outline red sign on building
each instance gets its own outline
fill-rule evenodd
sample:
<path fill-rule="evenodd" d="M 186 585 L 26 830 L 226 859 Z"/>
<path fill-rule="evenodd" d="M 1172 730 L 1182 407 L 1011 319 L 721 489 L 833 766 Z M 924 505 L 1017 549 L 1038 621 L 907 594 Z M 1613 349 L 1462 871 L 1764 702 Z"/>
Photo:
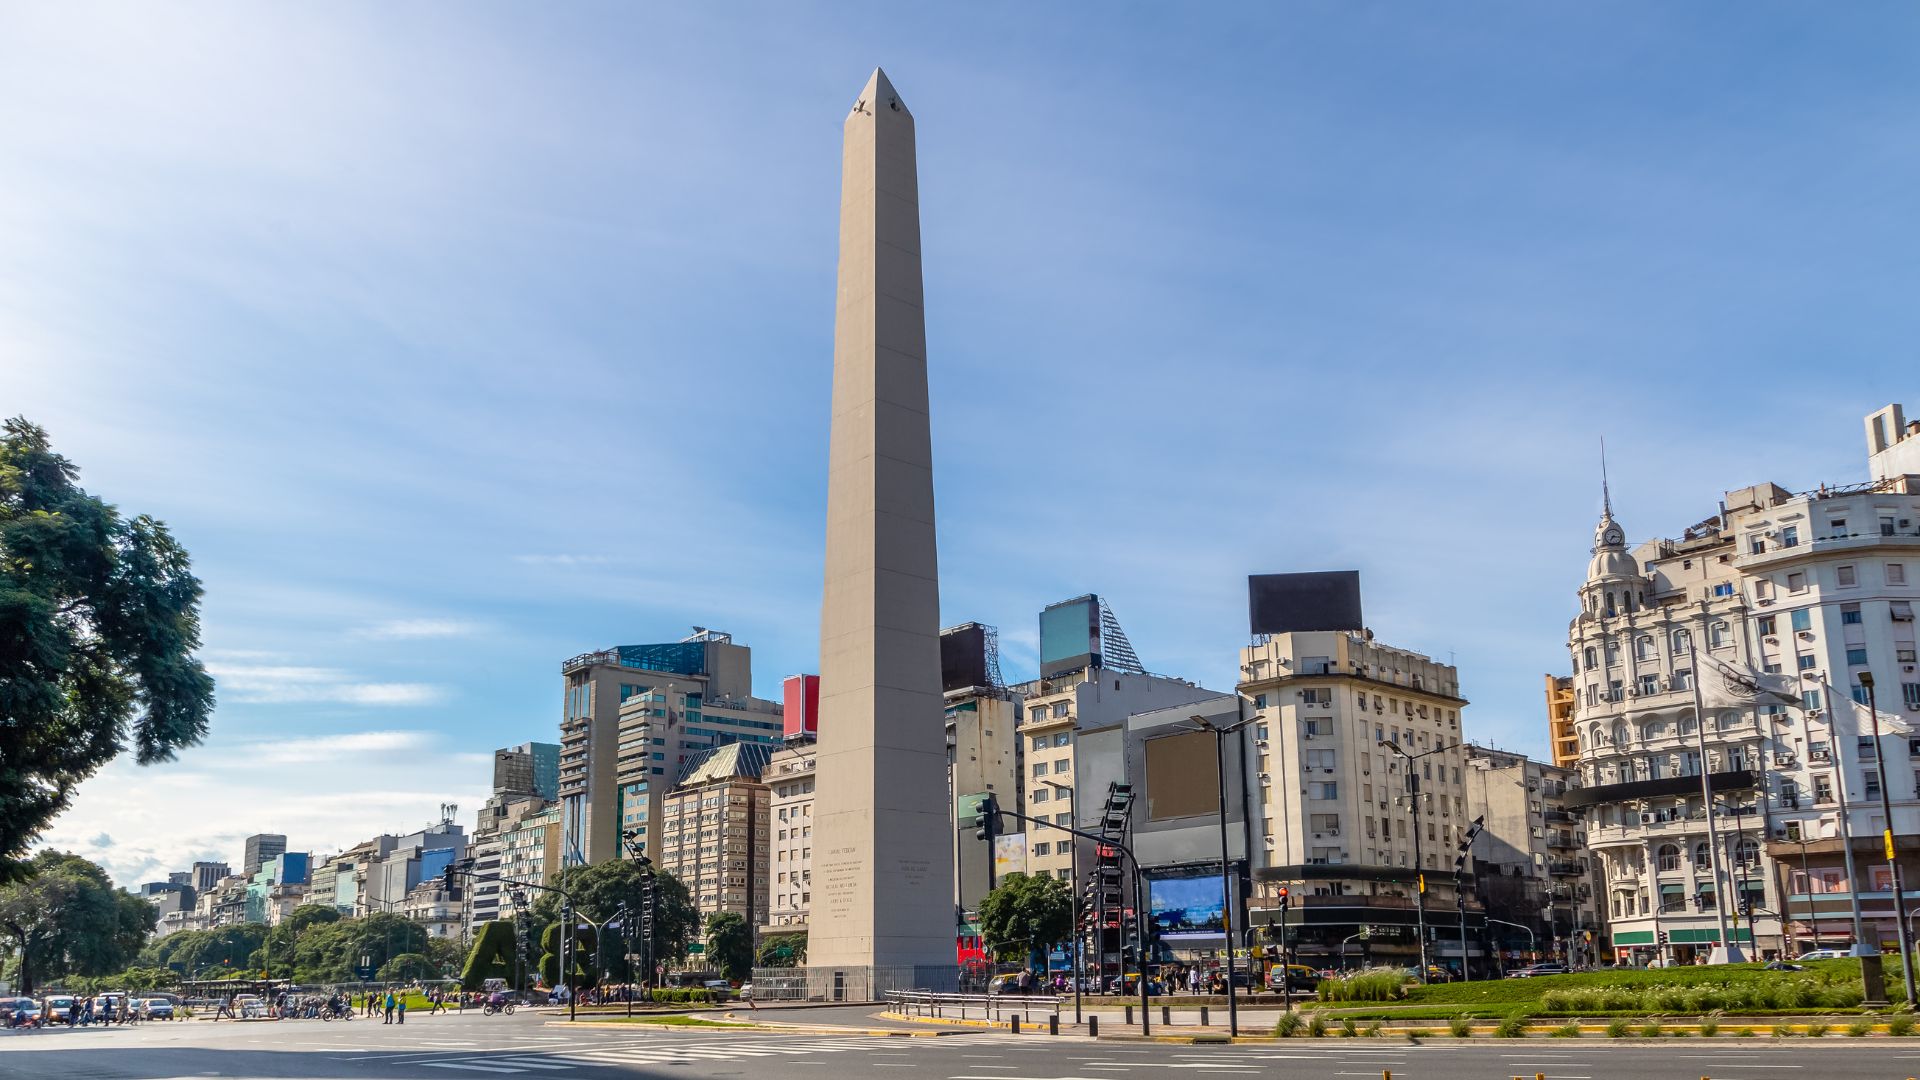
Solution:
<path fill-rule="evenodd" d="M 801 734 L 817 736 L 820 679 L 818 675 L 802 674 L 787 677 L 783 682 L 783 710 L 784 734 L 788 739 Z"/>

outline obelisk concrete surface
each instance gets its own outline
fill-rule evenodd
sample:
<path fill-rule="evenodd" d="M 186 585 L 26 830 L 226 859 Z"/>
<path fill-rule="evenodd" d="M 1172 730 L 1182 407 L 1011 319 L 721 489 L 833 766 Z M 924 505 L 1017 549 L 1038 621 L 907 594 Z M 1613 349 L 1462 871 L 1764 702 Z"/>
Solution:
<path fill-rule="evenodd" d="M 841 999 L 875 998 L 888 989 L 938 984 L 954 970 L 953 831 L 947 806 L 946 753 L 939 659 L 939 603 L 921 267 L 914 120 L 883 72 L 876 69 L 845 119 L 821 649 L 820 711 L 808 965 L 812 991 Z"/>

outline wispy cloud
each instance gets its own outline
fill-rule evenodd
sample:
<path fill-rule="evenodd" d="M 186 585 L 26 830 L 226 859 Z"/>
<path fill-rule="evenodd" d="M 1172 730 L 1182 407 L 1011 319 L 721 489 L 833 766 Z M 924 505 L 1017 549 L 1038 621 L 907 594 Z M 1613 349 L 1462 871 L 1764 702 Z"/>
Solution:
<path fill-rule="evenodd" d="M 423 749 L 431 743 L 432 737 L 426 732 L 411 730 L 386 730 L 346 733 L 317 737 L 267 741 L 245 744 L 240 748 L 244 755 L 265 764 L 289 764 L 336 760 L 360 755 L 387 754 Z"/>
<path fill-rule="evenodd" d="M 480 633 L 484 627 L 480 623 L 453 619 L 413 618 L 391 620 L 353 630 L 353 636 L 381 640 L 437 639 L 470 637 Z"/>
<path fill-rule="evenodd" d="M 523 554 L 514 556 L 514 562 L 529 565 L 575 566 L 590 565 L 606 565 L 615 561 L 611 556 L 588 554 Z"/>
<path fill-rule="evenodd" d="M 332 668 L 288 665 L 252 664 L 213 661 L 206 666 L 216 679 L 224 703 L 266 705 L 325 703 L 372 706 L 416 706 L 437 704 L 448 698 L 447 687 L 426 683 L 361 681 L 350 673 Z"/>

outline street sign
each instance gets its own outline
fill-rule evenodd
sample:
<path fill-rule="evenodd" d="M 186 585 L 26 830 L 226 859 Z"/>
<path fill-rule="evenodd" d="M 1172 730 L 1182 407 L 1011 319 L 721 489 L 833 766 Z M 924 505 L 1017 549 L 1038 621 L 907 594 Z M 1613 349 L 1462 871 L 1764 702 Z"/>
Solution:
<path fill-rule="evenodd" d="M 361 981 L 370 981 L 374 979 L 377 970 L 372 965 L 360 965 L 355 968 L 356 977 Z"/>
<path fill-rule="evenodd" d="M 691 954 L 701 954 L 705 952 L 705 947 L 704 943 L 695 942 L 688 945 L 688 952 Z"/>

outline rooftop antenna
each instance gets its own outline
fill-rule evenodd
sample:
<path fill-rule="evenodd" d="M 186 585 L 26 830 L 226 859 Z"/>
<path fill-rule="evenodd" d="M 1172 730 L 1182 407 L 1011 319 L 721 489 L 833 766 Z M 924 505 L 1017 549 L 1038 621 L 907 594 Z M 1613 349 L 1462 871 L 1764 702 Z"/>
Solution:
<path fill-rule="evenodd" d="M 1600 438 L 1600 455 L 1603 479 L 1603 508 L 1604 516 L 1608 518 L 1612 517 L 1606 460 L 1606 455 L 1604 434 Z"/>

